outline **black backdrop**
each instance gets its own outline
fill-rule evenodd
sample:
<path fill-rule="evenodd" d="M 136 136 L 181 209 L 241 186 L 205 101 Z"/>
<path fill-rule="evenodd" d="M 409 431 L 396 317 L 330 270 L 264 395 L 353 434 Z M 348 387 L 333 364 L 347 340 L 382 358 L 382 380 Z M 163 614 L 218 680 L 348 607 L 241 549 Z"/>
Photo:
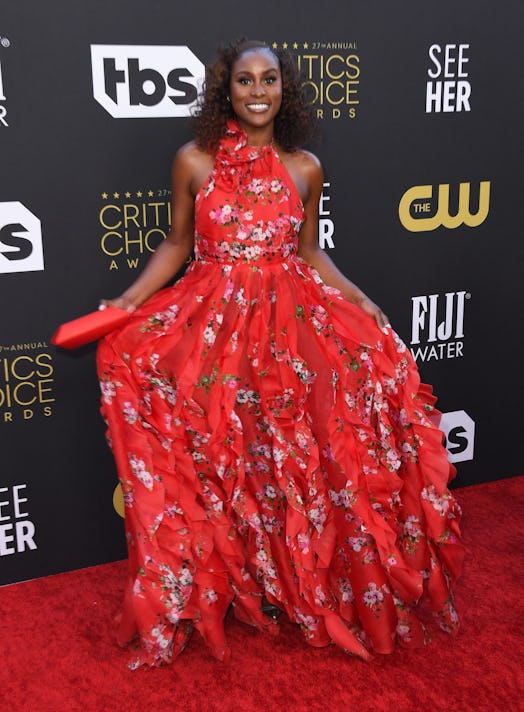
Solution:
<path fill-rule="evenodd" d="M 398 332 L 413 349 L 425 380 L 435 384 L 451 457 L 458 465 L 457 486 L 523 473 L 523 459 L 519 445 L 521 384 L 521 258 L 520 233 L 522 138 L 522 39 L 524 6 L 520 0 L 473 0 L 337 2 L 290 1 L 183 3 L 177 0 L 92 2 L 19 0 L 0 13 L 0 296 L 3 304 L 0 343 L 0 430 L 2 445 L 0 485 L 0 584 L 118 559 L 125 555 L 122 522 L 113 505 L 116 475 L 99 414 L 93 346 L 64 354 L 48 344 L 56 325 L 95 308 L 100 297 L 117 295 L 127 286 L 168 227 L 169 173 L 176 147 L 190 139 L 188 111 L 201 64 L 211 60 L 218 43 L 243 35 L 288 45 L 305 71 L 320 118 L 320 134 L 311 148 L 321 157 L 326 175 L 321 228 L 326 248 L 344 272 L 385 308 Z M 460 184 L 470 184 L 470 204 L 458 198 Z M 425 109 L 428 89 L 441 97 Z M 400 200 L 410 188 L 406 209 L 399 211 Z M 481 181 L 491 192 L 478 201 Z"/>

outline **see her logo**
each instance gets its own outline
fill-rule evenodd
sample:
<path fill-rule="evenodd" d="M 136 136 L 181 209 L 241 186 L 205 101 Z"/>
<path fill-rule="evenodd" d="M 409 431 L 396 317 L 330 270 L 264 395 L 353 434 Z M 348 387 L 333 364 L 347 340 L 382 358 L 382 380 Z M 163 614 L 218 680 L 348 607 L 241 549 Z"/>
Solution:
<path fill-rule="evenodd" d="M 426 113 L 470 112 L 471 83 L 467 80 L 468 75 L 467 66 L 469 59 L 465 54 L 469 49 L 469 44 L 447 44 L 442 47 L 434 43 L 429 50 L 429 56 L 431 65 L 428 71 L 429 80 L 426 87 Z"/>

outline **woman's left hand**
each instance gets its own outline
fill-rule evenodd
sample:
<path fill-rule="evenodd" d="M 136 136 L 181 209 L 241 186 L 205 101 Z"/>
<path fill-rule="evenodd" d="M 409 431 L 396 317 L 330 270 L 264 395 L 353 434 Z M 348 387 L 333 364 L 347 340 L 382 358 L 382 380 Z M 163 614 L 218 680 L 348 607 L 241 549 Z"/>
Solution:
<path fill-rule="evenodd" d="M 379 328 L 386 333 L 391 326 L 388 318 L 382 311 L 374 302 L 367 297 L 363 298 L 359 305 L 362 309 L 364 311 L 372 317 L 374 318 Z"/>

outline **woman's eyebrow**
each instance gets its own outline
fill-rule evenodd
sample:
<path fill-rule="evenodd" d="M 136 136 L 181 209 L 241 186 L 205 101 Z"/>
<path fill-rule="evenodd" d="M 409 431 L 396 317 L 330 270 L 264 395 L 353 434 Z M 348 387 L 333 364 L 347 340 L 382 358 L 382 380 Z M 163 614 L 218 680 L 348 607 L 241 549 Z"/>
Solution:
<path fill-rule="evenodd" d="M 252 75 L 252 72 L 248 70 L 237 70 L 239 71 L 235 72 L 235 76 L 237 76 L 241 74 L 245 74 Z M 278 72 L 277 68 L 273 67 L 263 71 L 263 74 L 266 74 L 270 72 Z"/>

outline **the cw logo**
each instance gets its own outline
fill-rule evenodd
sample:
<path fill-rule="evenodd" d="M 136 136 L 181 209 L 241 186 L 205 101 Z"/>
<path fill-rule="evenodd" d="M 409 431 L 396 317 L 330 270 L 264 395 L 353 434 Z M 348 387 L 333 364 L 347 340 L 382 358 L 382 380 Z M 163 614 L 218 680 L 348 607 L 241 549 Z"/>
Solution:
<path fill-rule="evenodd" d="M 470 183 L 460 183 L 459 188 L 458 210 L 454 216 L 450 214 L 449 206 L 450 184 L 439 184 L 438 189 L 438 199 L 436 213 L 432 216 L 427 215 L 432 212 L 431 200 L 433 197 L 433 185 L 414 186 L 408 189 L 401 198 L 399 206 L 399 215 L 402 225 L 408 230 L 412 232 L 432 231 L 441 226 L 451 229 L 456 228 L 464 224 L 470 227 L 476 227 L 483 223 L 489 213 L 490 189 L 490 181 L 480 181 L 478 211 L 473 215 L 470 211 Z"/>

